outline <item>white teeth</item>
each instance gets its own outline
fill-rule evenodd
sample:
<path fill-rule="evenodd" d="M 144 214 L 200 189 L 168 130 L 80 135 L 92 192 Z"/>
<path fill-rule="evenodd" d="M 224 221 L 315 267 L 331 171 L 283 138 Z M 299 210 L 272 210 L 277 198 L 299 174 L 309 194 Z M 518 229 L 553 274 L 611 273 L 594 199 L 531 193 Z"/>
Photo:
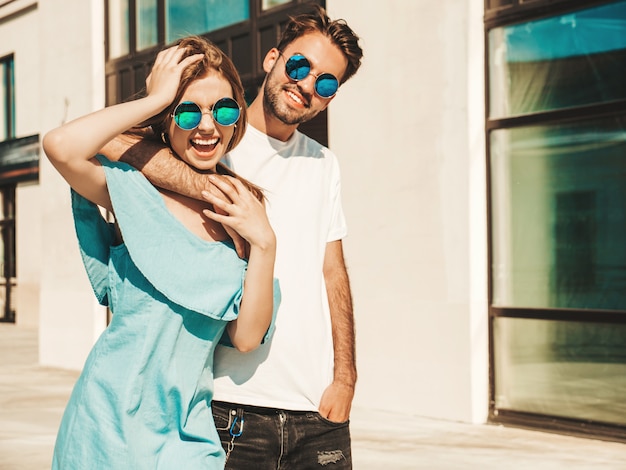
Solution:
<path fill-rule="evenodd" d="M 298 96 L 293 93 L 289 91 L 287 91 L 288 94 L 292 99 L 300 104 L 304 104 L 304 103 Z"/>
<path fill-rule="evenodd" d="M 196 139 L 192 140 L 193 143 L 199 145 L 205 145 L 203 146 L 213 145 L 217 144 L 217 143 L 219 139 L 218 138 L 215 138 L 211 139 Z"/>

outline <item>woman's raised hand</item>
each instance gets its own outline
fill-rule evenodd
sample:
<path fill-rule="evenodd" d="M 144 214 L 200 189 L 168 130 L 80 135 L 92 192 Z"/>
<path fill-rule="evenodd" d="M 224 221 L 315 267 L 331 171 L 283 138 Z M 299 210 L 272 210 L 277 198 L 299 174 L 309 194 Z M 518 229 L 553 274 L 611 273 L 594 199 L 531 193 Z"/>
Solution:
<path fill-rule="evenodd" d="M 187 66 L 202 59 L 204 54 L 195 54 L 181 59 L 185 52 L 185 48 L 177 46 L 173 46 L 158 53 L 151 71 L 146 80 L 146 88 L 148 96 L 160 99 L 163 103 L 164 107 L 170 104 L 175 99 L 179 86 L 182 73 Z"/>

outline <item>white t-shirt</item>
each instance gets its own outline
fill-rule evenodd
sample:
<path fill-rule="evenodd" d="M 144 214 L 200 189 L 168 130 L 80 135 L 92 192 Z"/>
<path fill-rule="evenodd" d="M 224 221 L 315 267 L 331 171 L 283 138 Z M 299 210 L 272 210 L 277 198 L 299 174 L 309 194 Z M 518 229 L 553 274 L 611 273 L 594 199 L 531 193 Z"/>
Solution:
<path fill-rule="evenodd" d="M 242 354 L 233 348 L 218 346 L 215 355 L 214 369 L 215 383 L 214 400 L 290 410 L 317 410 L 323 392 L 333 378 L 333 346 L 328 302 L 322 270 L 326 243 L 344 238 L 347 229 L 341 204 L 339 167 L 336 156 L 328 149 L 298 131 L 285 143 L 274 139 L 248 125 L 245 136 L 239 145 L 226 157 L 225 162 L 238 174 L 264 189 L 267 200 L 268 217 L 277 237 L 275 275 L 280 284 L 282 299 L 277 313 L 274 335 L 252 353 Z"/>

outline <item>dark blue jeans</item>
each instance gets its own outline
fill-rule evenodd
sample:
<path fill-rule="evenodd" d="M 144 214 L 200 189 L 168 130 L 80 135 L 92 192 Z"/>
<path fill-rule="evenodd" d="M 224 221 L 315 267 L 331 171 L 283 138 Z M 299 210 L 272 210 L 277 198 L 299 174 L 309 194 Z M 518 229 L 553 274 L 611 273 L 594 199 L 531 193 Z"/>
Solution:
<path fill-rule="evenodd" d="M 291 411 L 257 407 L 220 402 L 212 402 L 213 416 L 222 444 L 227 455 L 226 469 L 241 470 L 267 470 L 352 469 L 351 445 L 349 422 L 335 423 L 323 418 L 319 413 L 310 411 Z"/>

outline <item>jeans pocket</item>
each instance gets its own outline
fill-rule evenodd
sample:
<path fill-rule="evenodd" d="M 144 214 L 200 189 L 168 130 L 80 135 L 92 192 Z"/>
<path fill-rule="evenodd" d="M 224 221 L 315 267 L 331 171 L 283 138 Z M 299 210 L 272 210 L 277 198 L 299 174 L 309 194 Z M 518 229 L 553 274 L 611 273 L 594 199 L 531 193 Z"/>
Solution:
<path fill-rule="evenodd" d="M 319 412 L 318 412 L 313 413 L 313 414 L 317 420 L 324 424 L 329 425 L 335 427 L 341 427 L 349 425 L 349 419 L 345 421 L 339 422 L 332 421 L 322 416 Z"/>
<path fill-rule="evenodd" d="M 231 425 L 231 416 L 236 413 L 236 410 L 231 410 L 213 405 L 212 408 L 212 412 L 215 426 L 218 431 L 224 431 L 229 429 Z M 235 411 L 235 413 L 232 412 Z"/>

